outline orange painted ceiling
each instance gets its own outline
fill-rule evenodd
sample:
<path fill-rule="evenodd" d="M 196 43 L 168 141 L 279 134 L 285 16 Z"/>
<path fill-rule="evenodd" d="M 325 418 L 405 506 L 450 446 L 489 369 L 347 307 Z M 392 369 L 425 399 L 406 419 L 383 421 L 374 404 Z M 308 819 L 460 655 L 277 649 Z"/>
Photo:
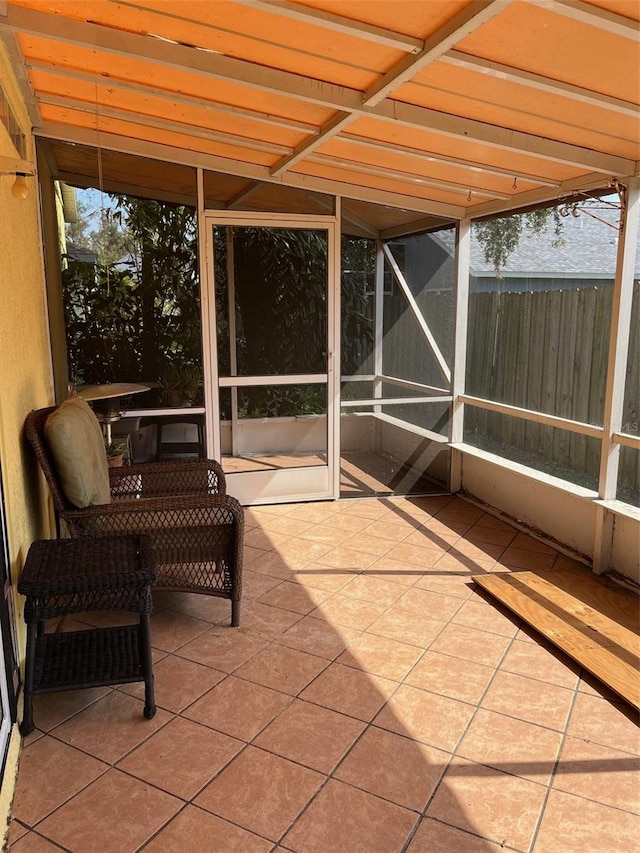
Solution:
<path fill-rule="evenodd" d="M 244 187 L 288 187 L 341 196 L 355 204 L 372 202 L 409 213 L 404 218 L 473 216 L 551 200 L 637 174 L 640 157 L 640 4 L 634 0 L 360 0 L 85 0 L 8 0 L 0 5 L 0 34 L 14 59 L 38 137 L 185 166 L 193 165 L 234 179 L 220 182 L 214 202 L 223 207 Z"/>

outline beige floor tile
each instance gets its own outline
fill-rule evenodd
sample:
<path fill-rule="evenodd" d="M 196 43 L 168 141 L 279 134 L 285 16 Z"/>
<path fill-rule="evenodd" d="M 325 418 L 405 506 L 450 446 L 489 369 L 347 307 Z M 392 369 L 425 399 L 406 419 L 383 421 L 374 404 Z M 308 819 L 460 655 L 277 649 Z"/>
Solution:
<path fill-rule="evenodd" d="M 341 512 L 342 515 L 354 515 L 366 519 L 379 519 L 389 514 L 392 510 L 388 502 L 381 500 L 370 500 L 352 500 L 340 502 L 342 507 Z"/>
<path fill-rule="evenodd" d="M 334 528 L 348 531 L 354 534 L 363 530 L 371 524 L 371 518 L 364 516 L 346 512 L 336 513 L 331 520 L 331 524 Z"/>
<path fill-rule="evenodd" d="M 616 808 L 585 800 L 557 790 L 552 790 L 542 819 L 539 832 L 533 849 L 534 853 L 572 853 L 630 853 L 637 850 L 640 836 L 640 817 Z"/>
<path fill-rule="evenodd" d="M 348 851 L 352 853 L 399 853 L 416 821 L 416 815 L 410 811 L 331 779 L 283 841 L 285 847 L 303 853 L 327 853 L 331 851 Z"/>
<path fill-rule="evenodd" d="M 423 575 L 423 569 L 417 567 L 408 563 L 390 558 L 388 554 L 379 558 L 370 566 L 361 572 L 364 576 L 377 577 L 384 580 L 407 587 L 413 586 Z"/>
<path fill-rule="evenodd" d="M 176 718 L 119 762 L 118 768 L 173 795 L 188 801 L 245 746 L 242 742 L 186 719 Z"/>
<path fill-rule="evenodd" d="M 310 562 L 319 561 L 334 547 L 331 544 L 306 540 L 297 537 L 279 547 L 277 553 L 274 553 L 273 557 L 280 555 L 290 562 L 290 565 L 294 568 L 302 567 Z M 267 558 L 261 562 L 268 562 Z"/>
<path fill-rule="evenodd" d="M 195 800 L 195 804 L 275 842 L 285 832 L 320 787 L 325 777 L 314 771 L 267 752 L 250 746 L 245 749 L 222 773 L 207 786 Z"/>
<path fill-rule="evenodd" d="M 334 663 L 329 666 L 312 684 L 303 691 L 301 698 L 365 721 L 370 721 L 397 687 L 397 683 L 385 678 L 378 677 L 340 664 Z"/>
<path fill-rule="evenodd" d="M 423 570 L 432 567 L 442 556 L 442 551 L 401 542 L 391 549 L 386 556 L 394 560 L 411 565 L 418 569 Z"/>
<path fill-rule="evenodd" d="M 47 736 L 39 739 L 22 751 L 15 790 L 13 816 L 29 827 L 34 826 L 45 817 L 109 769 L 108 765 L 66 744 Z"/>
<path fill-rule="evenodd" d="M 259 597 L 282 583 L 282 578 L 274 577 L 249 570 L 245 568 L 243 571 L 243 600 L 251 600 L 261 598 Z"/>
<path fill-rule="evenodd" d="M 310 614 L 314 618 L 322 619 L 331 624 L 342 625 L 360 630 L 364 630 L 376 620 L 385 611 L 386 607 L 381 605 L 347 596 L 338 593 L 331 596 Z"/>
<path fill-rule="evenodd" d="M 244 533 L 244 545 L 259 549 L 266 551 L 271 551 L 291 538 L 291 534 L 277 532 L 274 530 L 268 530 L 261 527 L 250 529 Z"/>
<path fill-rule="evenodd" d="M 570 736 L 580 738 L 618 750 L 640 755 L 640 731 L 638 727 L 638 715 L 622 703 L 614 703 L 598 696 L 579 693 L 571 713 L 567 732 Z"/>
<path fill-rule="evenodd" d="M 342 571 L 314 563 L 309 563 L 301 570 L 294 572 L 290 579 L 300 585 L 306 588 L 325 590 L 329 592 L 334 592 L 338 591 L 359 572 L 357 571 Z"/>
<path fill-rule="evenodd" d="M 331 593 L 326 590 L 321 590 L 286 581 L 277 587 L 267 592 L 258 599 L 259 603 L 268 605 L 302 614 L 307 614 L 325 600 Z"/>
<path fill-rule="evenodd" d="M 153 647 L 171 653 L 211 628 L 211 623 L 203 620 L 193 618 L 171 610 L 165 610 L 151 616 L 151 642 Z"/>
<path fill-rule="evenodd" d="M 366 528 L 366 535 L 374 536 L 397 543 L 401 542 L 414 532 L 419 523 L 412 519 L 405 519 L 401 520 L 396 517 L 386 517 L 384 520 L 374 521 Z"/>
<path fill-rule="evenodd" d="M 60 853 L 61 848 L 34 832 L 29 832 L 10 847 L 11 853 Z"/>
<path fill-rule="evenodd" d="M 481 836 L 501 845 L 521 851 L 528 851 L 546 795 L 546 788 L 542 785 L 477 764 L 454 758 L 447 771 L 426 813 L 428 817 L 432 817 L 448 824 Z M 556 851 L 564 850 L 560 845 Z"/>
<path fill-rule="evenodd" d="M 269 688 L 295 696 L 309 684 L 327 665 L 327 660 L 279 645 L 273 645 L 260 652 L 250 661 L 240 667 L 235 671 L 237 676 Z"/>
<path fill-rule="evenodd" d="M 412 612 L 392 607 L 380 617 L 367 629 L 367 633 L 399 641 L 425 650 L 444 627 L 444 622 L 427 617 L 416 612 Z"/>
<path fill-rule="evenodd" d="M 464 603 L 460 598 L 437 593 L 414 585 L 403 594 L 395 603 L 397 608 L 420 614 L 444 622 L 449 621 Z"/>
<path fill-rule="evenodd" d="M 495 844 L 485 839 L 457 829 L 430 818 L 425 818 L 418 829 L 405 853 L 504 853 L 504 847 L 500 844 Z"/>
<path fill-rule="evenodd" d="M 58 693 L 42 694 L 34 697 L 33 705 L 34 723 L 40 731 L 47 732 L 112 691 L 110 687 L 98 687 L 84 690 L 64 691 Z"/>
<path fill-rule="evenodd" d="M 272 843 L 195 806 L 188 805 L 182 812 L 170 821 L 144 849 L 146 853 L 184 853 L 187 847 L 197 853 L 258 853 L 269 853 L 272 848 Z"/>
<path fill-rule="evenodd" d="M 640 814 L 640 757 L 635 756 L 577 738 L 567 737 L 563 745 L 559 762 L 553 782 L 553 788 L 590 800 L 595 800 L 603 804 Z"/>
<path fill-rule="evenodd" d="M 38 729 L 25 740 L 20 775 L 47 776 L 43 784 L 18 782 L 13 815 L 40 822 L 35 832 L 13 820 L 11 853 L 39 853 L 62 848 L 85 853 L 203 850 L 218 853 L 394 853 L 488 853 L 506 848 L 528 853 L 629 853 L 638 837 L 640 731 L 620 700 L 606 701 L 575 665 L 472 588 L 471 573 L 571 565 L 551 548 L 457 498 L 437 497 L 280 505 L 246 510 L 245 588 L 242 629 L 229 629 L 230 601 L 199 595 L 154 592 L 154 665 L 158 714 L 151 722 L 142 718 L 142 684 L 37 696 L 34 711 Z M 535 829 L 570 707 L 568 730 L 536 842 Z M 75 627 L 113 622 L 111 614 L 81 614 Z M 195 796 L 198 806 L 183 802 Z"/>
<path fill-rule="evenodd" d="M 448 537 L 454 536 L 457 537 L 464 535 L 471 525 L 467 523 L 435 517 L 423 522 L 423 527 L 438 537 L 443 537 L 441 541 L 444 542 L 448 541 Z"/>
<path fill-rule="evenodd" d="M 357 550 L 379 557 L 384 555 L 393 548 L 395 543 L 388 539 L 373 535 L 367 529 L 363 532 L 354 534 L 350 533 L 347 545 L 350 549 Z"/>
<path fill-rule="evenodd" d="M 469 540 L 466 536 L 459 538 L 449 551 L 452 555 L 467 557 L 479 563 L 490 562 L 498 559 L 505 550 L 505 546 L 499 544 L 482 542 L 474 542 Z"/>
<path fill-rule="evenodd" d="M 556 551 L 549 554 L 533 550 L 514 547 L 511 544 L 504 552 L 499 559 L 500 566 L 529 570 L 541 570 L 550 569 L 554 564 L 556 557 Z"/>
<path fill-rule="evenodd" d="M 340 590 L 341 595 L 349 596 L 383 605 L 390 605 L 400 597 L 404 591 L 404 587 L 400 585 L 381 578 L 368 576 L 364 574 L 360 574 L 349 581 Z"/>
<path fill-rule="evenodd" d="M 457 750 L 458 755 L 475 762 L 493 767 L 504 772 L 547 785 L 559 752 L 562 737 L 561 733 L 496 713 L 480 709 L 472 721 Z"/>
<path fill-rule="evenodd" d="M 466 600 L 458 610 L 453 617 L 452 622 L 507 637 L 514 637 L 518 631 L 521 621 L 518 617 L 512 614 L 505 608 L 501 608 L 496 601 L 495 605 L 476 596 L 475 600 Z"/>
<path fill-rule="evenodd" d="M 493 569 L 497 565 L 494 559 L 482 559 L 465 555 L 456 550 L 455 544 L 450 550 L 439 557 L 439 559 L 431 566 L 436 570 L 453 572 L 461 574 L 482 574 Z"/>
<path fill-rule="evenodd" d="M 415 687 L 475 705 L 479 702 L 495 672 L 494 668 L 475 662 L 452 657 L 428 650 L 407 676 L 405 682 Z"/>
<path fill-rule="evenodd" d="M 274 641 L 290 648 L 295 649 L 330 660 L 334 659 L 360 635 L 360 631 L 349 627 L 331 624 L 320 619 L 309 617 L 304 617 Z"/>
<path fill-rule="evenodd" d="M 299 535 L 299 539 L 331 545 L 333 547 L 340 545 L 350 538 L 352 534 L 350 531 L 334 527 L 330 518 L 324 523 L 315 525 L 303 533 Z"/>
<path fill-rule="evenodd" d="M 14 816 L 10 818 L 6 840 L 9 847 L 16 842 L 28 832 L 28 828 L 18 821 Z"/>
<path fill-rule="evenodd" d="M 154 665 L 154 687 L 156 706 L 177 714 L 226 677 L 224 673 L 177 656 L 169 655 L 164 658 Z M 140 683 L 121 686 L 122 691 L 140 699 L 144 699 L 144 685 Z"/>
<path fill-rule="evenodd" d="M 376 727 L 370 726 L 354 747 L 335 773 L 335 778 L 415 811 L 421 811 L 436 787 L 451 757 L 448 753 Z"/>
<path fill-rule="evenodd" d="M 115 769 L 110 771 L 88 787 L 39 825 L 38 830 L 48 838 L 69 850 L 85 853 L 133 853 L 179 811 L 182 805 L 181 801 Z"/>
<path fill-rule="evenodd" d="M 407 674 L 422 654 L 422 649 L 405 643 L 368 633 L 363 633 L 342 653 L 337 662 L 366 672 L 397 681 L 401 681 Z"/>
<path fill-rule="evenodd" d="M 375 555 L 365 553 L 359 550 L 352 549 L 344 545 L 334 548 L 320 557 L 316 558 L 316 562 L 321 565 L 342 570 L 362 570 L 374 563 L 376 559 Z"/>
<path fill-rule="evenodd" d="M 170 719 L 170 714 L 159 708 L 151 721 L 143 717 L 143 703 L 135 698 L 116 690 L 110 693 L 72 718 L 54 729 L 55 737 L 103 761 L 113 763 L 150 736 Z"/>
<path fill-rule="evenodd" d="M 516 535 L 515 529 L 505 526 L 502 528 L 497 528 L 486 525 L 482 518 L 476 524 L 465 533 L 465 539 L 471 542 L 497 544 L 505 547 L 513 541 Z"/>
<path fill-rule="evenodd" d="M 254 741 L 254 745 L 326 774 L 330 773 L 365 728 L 365 724 L 352 718 L 306 701 L 296 700 L 277 717 Z"/>
<path fill-rule="evenodd" d="M 286 555 L 282 549 L 286 546 L 281 546 L 278 550 L 266 552 L 261 550 L 259 558 L 252 561 L 249 565 L 251 571 L 285 580 L 290 579 L 296 570 L 302 569 L 312 561 L 313 557 L 301 554 L 304 549 L 297 548 L 297 554 L 294 548 L 291 554 L 292 548 Z M 305 543 L 314 544 L 322 551 L 329 546 L 323 546 L 316 543 Z M 301 540 L 294 540 L 294 545 L 298 544 Z"/>
<path fill-rule="evenodd" d="M 188 594 L 169 609 L 173 612 L 180 613 L 195 619 L 215 624 L 226 625 L 230 623 L 231 613 L 231 604 L 229 600 L 213 596 L 198 594 Z M 245 570 L 244 574 L 249 573 Z"/>
<path fill-rule="evenodd" d="M 446 553 L 453 544 L 460 540 L 457 534 L 450 534 L 445 536 L 437 534 L 425 527 L 421 526 L 413 531 L 409 536 L 404 539 L 405 544 L 412 545 L 435 551 L 442 553 Z"/>
<path fill-rule="evenodd" d="M 270 639 L 278 636 L 288 629 L 300 619 L 302 614 L 290 608 L 282 608 L 278 606 L 272 606 L 264 601 L 264 597 L 259 601 L 247 601 L 243 609 L 242 622 L 242 631 L 246 631 L 250 635 Z M 290 599 L 299 604 L 307 593 L 303 590 L 295 599 L 290 594 Z M 287 583 L 287 589 L 295 585 Z M 274 593 L 273 600 L 278 597 Z"/>
<path fill-rule="evenodd" d="M 509 638 L 455 624 L 449 624 L 443 630 L 439 636 L 430 647 L 431 650 L 473 661 L 490 666 L 497 666 L 509 645 L 511 641 Z"/>
<path fill-rule="evenodd" d="M 570 689 L 574 689 L 578 680 L 578 667 L 568 658 L 559 651 L 536 643 L 524 642 L 516 638 L 515 642 L 511 645 L 501 665 L 501 670 L 529 677 Z"/>
<path fill-rule="evenodd" d="M 298 536 L 307 530 L 312 526 L 310 522 L 297 519 L 287 516 L 278 516 L 261 522 L 261 530 L 268 534 L 271 532 L 278 534 L 286 534 L 292 536 Z"/>
<path fill-rule="evenodd" d="M 267 645 L 268 639 L 255 633 L 251 634 L 245 633 L 237 629 L 213 628 L 179 649 L 179 656 L 216 669 L 225 672 L 231 672 L 257 653 Z"/>
<path fill-rule="evenodd" d="M 388 730 L 417 740 L 448 752 L 452 752 L 466 729 L 475 710 L 474 706 L 407 685 L 401 685 L 375 718 L 374 724 Z"/>
<path fill-rule="evenodd" d="M 287 515 L 293 518 L 318 524 L 325 523 L 340 511 L 341 504 L 338 502 L 329 502 L 308 503 L 295 505 Z"/>
<path fill-rule="evenodd" d="M 573 698 L 573 691 L 551 684 L 511 673 L 499 671 L 496 675 L 481 703 L 484 708 L 562 732 L 566 723 Z"/>
<path fill-rule="evenodd" d="M 416 588 L 425 589 L 433 592 L 458 598 L 465 600 L 472 596 L 477 588 L 471 578 L 472 572 L 462 572 L 440 569 L 436 566 L 420 575 L 414 584 Z"/>
<path fill-rule="evenodd" d="M 250 564 L 261 558 L 265 555 L 265 550 L 263 549 L 252 547 L 248 545 L 243 545 L 243 563 L 245 566 Z"/>
<path fill-rule="evenodd" d="M 230 676 L 183 712 L 183 716 L 216 729 L 231 736 L 249 742 L 291 702 L 291 698 L 284 694 L 250 682 Z"/>
<path fill-rule="evenodd" d="M 521 532 L 516 535 L 511 544 L 515 548 L 532 551 L 542 554 L 552 555 L 555 557 L 557 553 L 554 548 L 527 534 Z"/>

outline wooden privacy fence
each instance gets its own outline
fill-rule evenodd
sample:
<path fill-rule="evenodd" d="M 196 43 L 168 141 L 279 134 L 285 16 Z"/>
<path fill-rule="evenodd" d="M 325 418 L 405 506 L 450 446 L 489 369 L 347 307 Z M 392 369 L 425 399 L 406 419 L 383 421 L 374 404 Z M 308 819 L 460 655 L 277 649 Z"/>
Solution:
<path fill-rule="evenodd" d="M 475 293 L 470 296 L 466 391 L 471 395 L 595 425 L 602 425 L 613 287 L 605 283 L 601 286 L 533 292 L 498 292 Z M 499 452 L 501 447 L 520 450 L 524 464 L 534 455 L 545 465 L 535 465 L 563 477 L 564 472 L 574 472 L 570 479 L 591 487 L 597 481 L 600 459 L 600 442 L 596 439 L 475 408 L 469 406 L 465 419 L 465 430 L 470 440 L 489 449 L 486 440 Z M 638 400 L 640 396 L 640 350 L 639 285 L 635 282 L 624 411 L 620 431 L 638 434 Z M 621 489 L 635 491 L 640 488 L 639 453 L 623 447 L 619 483 Z M 513 453 L 505 452 L 506 457 L 517 458 Z"/>

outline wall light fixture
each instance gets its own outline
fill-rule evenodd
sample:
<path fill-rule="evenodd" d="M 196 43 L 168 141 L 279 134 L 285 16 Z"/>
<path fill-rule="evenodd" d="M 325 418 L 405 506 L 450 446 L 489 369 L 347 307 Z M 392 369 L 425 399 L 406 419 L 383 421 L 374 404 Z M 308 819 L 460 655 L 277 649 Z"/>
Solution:
<path fill-rule="evenodd" d="M 26 199 L 29 195 L 30 189 L 27 178 L 35 177 L 35 170 L 33 164 L 28 161 L 4 156 L 0 156 L 0 175 L 14 176 L 14 181 L 11 187 L 11 193 L 14 198 L 20 200 Z"/>

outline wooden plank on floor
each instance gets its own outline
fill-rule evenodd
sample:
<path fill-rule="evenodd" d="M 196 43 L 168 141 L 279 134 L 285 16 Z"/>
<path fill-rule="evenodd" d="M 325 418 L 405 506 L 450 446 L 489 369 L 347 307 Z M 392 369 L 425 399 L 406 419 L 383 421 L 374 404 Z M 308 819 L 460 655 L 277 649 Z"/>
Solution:
<path fill-rule="evenodd" d="M 606 586 L 587 571 L 575 570 L 494 573 L 474 576 L 474 581 L 636 708 L 640 711 L 640 610 L 637 596 L 624 590 Z"/>

